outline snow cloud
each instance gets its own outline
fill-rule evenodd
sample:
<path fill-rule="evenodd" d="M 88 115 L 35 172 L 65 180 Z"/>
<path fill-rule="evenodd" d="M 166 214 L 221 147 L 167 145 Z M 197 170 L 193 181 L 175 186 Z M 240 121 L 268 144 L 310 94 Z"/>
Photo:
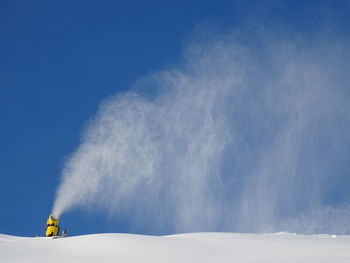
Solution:
<path fill-rule="evenodd" d="M 102 102 L 98 113 L 90 120 L 82 137 L 81 144 L 65 165 L 53 209 L 53 214 L 58 215 L 78 207 L 97 207 L 118 218 L 125 218 L 132 223 L 134 232 L 148 231 L 155 234 L 200 231 L 233 231 L 248 232 L 281 231 L 320 232 L 333 231 L 350 234 L 349 213 L 350 198 L 346 185 L 350 183 L 348 160 L 350 153 L 350 103 L 349 52 L 347 40 L 305 39 L 301 37 L 288 38 L 275 34 L 256 32 L 243 33 L 232 32 L 197 38 L 188 45 L 178 66 L 157 72 L 139 81 L 129 92 L 115 95 Z M 330 216 L 332 208 L 337 212 L 328 223 L 324 219 Z M 330 228 L 330 224 L 342 224 L 337 230 Z"/>

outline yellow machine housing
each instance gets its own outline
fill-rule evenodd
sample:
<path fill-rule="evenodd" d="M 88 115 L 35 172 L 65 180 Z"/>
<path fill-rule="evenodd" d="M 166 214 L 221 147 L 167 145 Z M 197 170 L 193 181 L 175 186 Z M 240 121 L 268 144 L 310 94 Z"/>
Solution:
<path fill-rule="evenodd" d="M 50 214 L 46 224 L 46 237 L 54 236 L 58 236 L 60 228 L 58 224 L 59 224 L 59 218 L 55 218 L 52 214 Z"/>

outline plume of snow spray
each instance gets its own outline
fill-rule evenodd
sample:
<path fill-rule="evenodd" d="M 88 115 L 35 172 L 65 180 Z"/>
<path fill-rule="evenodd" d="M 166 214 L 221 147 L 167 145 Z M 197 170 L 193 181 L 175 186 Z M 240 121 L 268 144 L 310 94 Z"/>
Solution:
<path fill-rule="evenodd" d="M 102 103 L 96 116 L 90 121 L 82 139 L 81 144 L 65 165 L 53 209 L 56 216 L 76 207 L 99 207 L 114 216 L 128 218 L 136 232 L 146 229 L 153 233 L 169 233 L 195 231 L 289 231 L 298 230 L 306 232 L 321 231 L 330 231 L 329 224 L 319 223 L 308 229 L 296 227 L 307 222 L 321 222 L 320 216 L 329 214 L 330 209 L 341 210 L 342 233 L 350 231 L 349 223 L 343 219 L 350 214 L 346 205 L 350 201 L 343 184 L 350 181 L 348 175 L 350 170 L 346 162 L 350 152 L 350 105 L 349 80 L 346 69 L 350 67 L 348 50 L 339 43 L 302 43 L 298 41 L 275 40 L 259 35 L 261 42 L 258 49 L 255 42 L 231 34 L 193 43 L 184 51 L 184 62 L 181 67 L 158 72 L 141 81 L 143 88 L 152 87 L 152 96 L 133 91 L 113 96 Z M 332 208 L 332 193 L 337 192 L 338 202 Z M 315 209 L 328 213 L 312 213 Z"/>

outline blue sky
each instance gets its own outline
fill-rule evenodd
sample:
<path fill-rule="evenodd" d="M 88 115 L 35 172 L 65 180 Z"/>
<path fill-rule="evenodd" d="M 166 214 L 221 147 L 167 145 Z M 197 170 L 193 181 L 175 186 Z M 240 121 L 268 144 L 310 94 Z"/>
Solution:
<path fill-rule="evenodd" d="M 255 24 L 264 24 L 275 29 L 288 28 L 306 35 L 310 35 L 331 29 L 341 36 L 350 37 L 349 1 L 203 1 L 1 1 L 0 6 L 0 158 L 0 204 L 1 208 L 0 223 L 0 233 L 29 236 L 43 234 L 45 221 L 51 209 L 63 164 L 79 144 L 82 131 L 86 122 L 96 111 L 101 100 L 116 93 L 128 90 L 137 79 L 161 68 L 178 63 L 184 46 L 191 37 L 191 32 L 200 24 L 212 25 L 218 31 Z M 130 232 L 129 223 L 121 220 L 117 222 L 101 213 L 93 213 L 80 210 L 74 210 L 66 214 L 62 220 L 63 227 L 67 226 L 73 234 L 104 232 Z"/>

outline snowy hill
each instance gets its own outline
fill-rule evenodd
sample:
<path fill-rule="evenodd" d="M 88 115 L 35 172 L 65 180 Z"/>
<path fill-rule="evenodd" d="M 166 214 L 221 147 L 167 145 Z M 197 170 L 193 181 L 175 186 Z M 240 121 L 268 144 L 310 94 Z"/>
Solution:
<path fill-rule="evenodd" d="M 36 238 L 20 237 L 5 235 L 0 235 L 0 262 L 48 262 L 52 263 L 73 262 L 96 262 L 100 263 L 109 262 L 229 262 L 299 262 L 333 262 L 350 262 L 350 236 L 313 235 L 309 236 L 284 233 L 270 234 L 243 234 L 221 233 L 193 233 L 169 236 L 147 236 L 127 234 L 98 234 L 55 239 L 40 237 Z"/>

